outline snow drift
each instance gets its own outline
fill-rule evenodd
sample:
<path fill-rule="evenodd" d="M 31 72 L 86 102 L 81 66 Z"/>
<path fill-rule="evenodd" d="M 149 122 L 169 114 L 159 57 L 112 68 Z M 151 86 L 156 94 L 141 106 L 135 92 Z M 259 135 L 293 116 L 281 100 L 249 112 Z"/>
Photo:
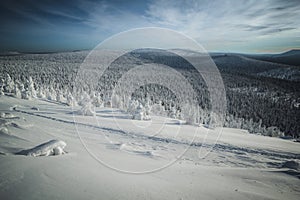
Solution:
<path fill-rule="evenodd" d="M 57 140 L 50 140 L 50 141 L 43 143 L 31 149 L 23 150 L 17 153 L 17 154 L 21 155 L 32 156 L 36 157 L 39 156 L 46 156 L 57 155 L 61 155 L 65 153 L 64 149 L 66 145 L 67 144 L 63 141 Z"/>

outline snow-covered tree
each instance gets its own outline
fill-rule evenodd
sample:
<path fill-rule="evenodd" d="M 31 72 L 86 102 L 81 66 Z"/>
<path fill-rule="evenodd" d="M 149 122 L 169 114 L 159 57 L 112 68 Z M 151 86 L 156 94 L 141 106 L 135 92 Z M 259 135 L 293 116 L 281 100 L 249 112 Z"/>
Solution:
<path fill-rule="evenodd" d="M 142 104 L 143 103 L 138 102 L 139 105 L 137 107 L 133 116 L 133 119 L 140 120 L 150 120 L 151 118 L 148 112 L 148 115 L 145 108 Z"/>
<path fill-rule="evenodd" d="M 137 109 L 137 108 L 139 105 L 138 101 L 134 100 L 130 100 L 129 103 L 127 110 L 127 112 L 131 114 L 133 117 L 135 113 Z"/>
<path fill-rule="evenodd" d="M 122 104 L 121 98 L 118 96 L 120 95 L 114 94 L 111 99 L 111 106 L 115 108 L 122 108 L 123 107 Z"/>
<path fill-rule="evenodd" d="M 222 123 L 220 119 L 220 118 L 217 113 L 211 112 L 209 118 L 208 127 L 213 128 L 220 126 L 224 125 L 220 123 Z"/>
<path fill-rule="evenodd" d="M 81 103 L 82 107 L 78 112 L 79 114 L 87 116 L 95 116 L 96 114 L 94 106 L 92 103 L 92 101 L 89 95 L 85 92 L 82 99 Z"/>
<path fill-rule="evenodd" d="M 69 94 L 67 96 L 67 105 L 72 106 L 76 106 L 77 104 L 76 100 L 75 99 L 69 91 Z"/>
<path fill-rule="evenodd" d="M 18 98 L 22 98 L 22 96 L 21 92 L 18 87 L 16 83 L 14 87 L 16 88 L 14 88 L 14 92 L 13 92 L 15 97 Z"/>
<path fill-rule="evenodd" d="M 56 91 L 54 90 L 52 84 L 49 88 L 49 89 L 46 90 L 46 96 L 48 100 L 56 101 Z"/>
<path fill-rule="evenodd" d="M 149 120 L 152 118 L 150 117 L 151 109 L 150 100 L 149 99 L 147 100 L 146 101 L 144 108 L 144 118 L 148 118 L 146 119 Z"/>
<path fill-rule="evenodd" d="M 46 96 L 44 90 L 44 89 L 42 86 L 38 88 L 37 93 L 37 97 L 40 98 L 45 98 Z"/>
<path fill-rule="evenodd" d="M 162 104 L 162 101 L 159 101 L 159 103 L 153 104 L 151 108 L 151 112 L 157 115 L 166 116 L 166 112 L 165 108 Z"/>
<path fill-rule="evenodd" d="M 191 124 L 193 125 L 197 123 L 197 118 L 199 117 L 198 114 L 198 107 L 196 106 L 192 106 L 192 104 L 186 104 L 184 105 L 183 106 L 181 112 L 183 117 L 187 124 Z"/>
<path fill-rule="evenodd" d="M 283 137 L 284 135 L 284 133 L 280 131 L 277 127 L 273 126 L 269 127 L 268 127 L 266 131 L 266 135 L 268 136 L 275 137 Z"/>
<path fill-rule="evenodd" d="M 97 93 L 95 93 L 92 98 L 92 102 L 95 107 L 103 107 L 103 103 L 100 93 L 95 94 Z"/>
<path fill-rule="evenodd" d="M 0 89 L 0 96 L 6 95 L 4 93 L 4 89 L 2 84 L 1 86 Z"/>
<path fill-rule="evenodd" d="M 28 101 L 29 97 L 28 93 L 25 89 L 25 87 L 23 83 L 20 83 L 19 88 L 21 94 L 21 98 L 23 99 L 27 99 Z"/>
<path fill-rule="evenodd" d="M 37 98 L 36 89 L 35 91 L 34 82 L 32 79 L 32 77 L 29 77 L 28 84 L 28 92 L 30 97 L 33 98 Z"/>
<path fill-rule="evenodd" d="M 172 118 L 176 119 L 178 117 L 178 113 L 176 107 L 174 106 L 170 108 L 170 112 L 169 116 Z"/>
<path fill-rule="evenodd" d="M 61 102 L 65 102 L 65 99 L 62 92 L 60 91 L 59 90 L 56 94 L 56 101 Z"/>
<path fill-rule="evenodd" d="M 14 82 L 9 74 L 6 74 L 6 80 L 5 78 L 4 88 L 5 92 L 12 93 L 14 89 L 14 84 L 15 86 Z"/>

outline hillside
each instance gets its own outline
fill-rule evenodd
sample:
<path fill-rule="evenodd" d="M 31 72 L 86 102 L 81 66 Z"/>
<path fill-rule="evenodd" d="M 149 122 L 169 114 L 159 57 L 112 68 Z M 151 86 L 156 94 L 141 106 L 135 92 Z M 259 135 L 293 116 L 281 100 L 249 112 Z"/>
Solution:
<path fill-rule="evenodd" d="M 272 54 L 254 55 L 245 55 L 248 57 L 256 59 L 275 63 L 287 64 L 288 65 L 300 67 L 300 51 L 299 49 L 295 49 L 279 54 Z"/>
<path fill-rule="evenodd" d="M 291 141 L 249 134 L 245 130 L 224 128 L 215 130 L 187 125 L 180 125 L 180 121 L 173 119 L 153 116 L 150 126 L 148 121 L 131 120 L 129 116 L 117 110 L 106 108 L 98 108 L 96 118 L 98 122 L 92 117 L 71 114 L 81 107 L 71 107 L 44 99 L 24 100 L 6 96 L 0 96 L 0 104 L 1 116 L 0 149 L 0 185 L 0 196 L 5 199 L 72 199 L 146 199 L 150 197 L 156 199 L 198 199 L 200 194 L 202 198 L 209 199 L 229 198 L 234 199 L 298 199 L 300 193 L 299 182 L 299 144 Z M 56 156 L 33 157 L 17 154 L 23 150 L 29 149 L 54 139 L 64 141 L 66 145 L 65 154 Z M 173 188 L 178 188 L 176 193 Z M 133 176 L 132 173 L 140 173 Z M 217 187 L 219 192 L 215 192 Z"/>

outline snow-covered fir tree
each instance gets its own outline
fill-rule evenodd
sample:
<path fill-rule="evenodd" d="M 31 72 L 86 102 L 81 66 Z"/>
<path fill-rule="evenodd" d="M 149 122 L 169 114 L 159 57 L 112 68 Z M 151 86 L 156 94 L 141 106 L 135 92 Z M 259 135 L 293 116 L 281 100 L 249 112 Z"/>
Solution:
<path fill-rule="evenodd" d="M 93 106 L 92 101 L 89 95 L 85 92 L 83 95 L 83 97 L 81 101 L 81 106 L 82 106 L 80 110 L 78 112 L 79 114 L 87 116 L 95 116 L 96 114 L 94 104 Z"/>
<path fill-rule="evenodd" d="M 8 93 L 12 93 L 14 89 L 14 84 L 15 86 L 14 82 L 9 74 L 6 74 L 6 77 L 4 85 L 4 91 Z"/>
<path fill-rule="evenodd" d="M 34 86 L 34 82 L 32 78 L 33 77 L 29 77 L 28 84 L 28 90 L 27 88 L 30 98 L 37 98 L 37 96 L 36 91 Z"/>
<path fill-rule="evenodd" d="M 15 92 L 13 92 L 15 97 L 21 99 L 22 97 L 22 95 L 20 89 L 19 89 L 17 84 L 15 84 L 14 88 L 15 86 L 14 91 Z"/>
<path fill-rule="evenodd" d="M 69 94 L 67 96 L 67 102 L 66 100 L 67 105 L 72 106 L 73 107 L 77 105 L 77 103 L 75 99 L 69 91 Z"/>
<path fill-rule="evenodd" d="M 147 114 L 145 107 L 141 104 L 143 103 L 138 102 L 138 105 L 133 116 L 133 119 L 138 120 L 150 120 L 151 118 L 149 114 L 149 111 Z"/>
<path fill-rule="evenodd" d="M 0 96 L 6 95 L 4 93 L 4 89 L 2 84 L 0 87 Z"/>

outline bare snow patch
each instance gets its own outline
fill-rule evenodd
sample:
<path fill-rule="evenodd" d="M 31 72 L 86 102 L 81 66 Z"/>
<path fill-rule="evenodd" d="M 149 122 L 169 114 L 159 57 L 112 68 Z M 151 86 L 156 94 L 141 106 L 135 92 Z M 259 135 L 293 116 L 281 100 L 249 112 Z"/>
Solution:
<path fill-rule="evenodd" d="M 50 140 L 50 141 L 43 143 L 31 149 L 23 150 L 17 153 L 17 154 L 21 155 L 32 156 L 36 157 L 39 156 L 46 156 L 57 155 L 61 155 L 65 153 L 64 149 L 66 145 L 67 144 L 63 141 L 59 140 Z"/>

